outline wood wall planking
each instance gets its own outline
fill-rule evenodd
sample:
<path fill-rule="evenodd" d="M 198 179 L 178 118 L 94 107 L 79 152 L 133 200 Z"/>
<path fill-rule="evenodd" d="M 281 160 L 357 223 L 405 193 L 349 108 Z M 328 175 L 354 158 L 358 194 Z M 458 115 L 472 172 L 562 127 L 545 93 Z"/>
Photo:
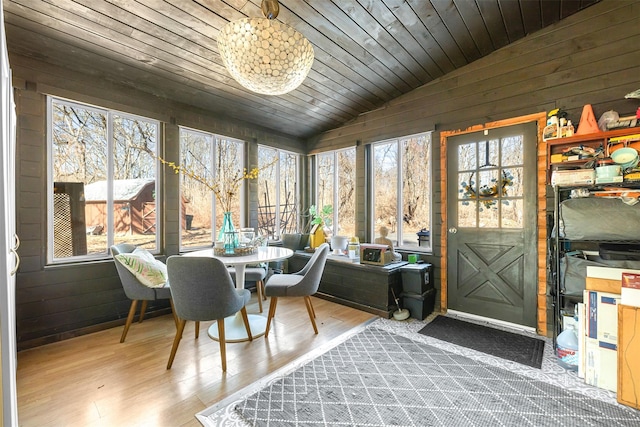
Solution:
<path fill-rule="evenodd" d="M 609 109 L 627 113 L 635 112 L 636 104 L 622 97 L 638 86 L 638 60 L 632 47 L 638 43 L 638 4 L 629 4 L 619 7 L 615 4 L 597 4 L 561 22 L 525 38 L 392 101 L 376 111 L 362 115 L 351 123 L 335 130 L 330 131 L 310 140 L 310 150 L 318 150 L 343 144 L 350 140 L 370 142 L 429 130 L 434 123 L 439 130 L 462 129 L 475 124 L 514 117 L 517 110 L 522 115 L 544 110 L 549 104 L 564 108 L 577 122 L 584 103 L 605 104 L 610 108 L 596 112 L 596 116 Z M 618 90 L 611 90 L 611 85 L 620 86 Z M 617 59 L 621 55 L 625 55 L 624 59 Z M 595 90 L 597 98 L 592 95 Z"/>
<path fill-rule="evenodd" d="M 131 303 L 124 294 L 115 267 L 110 259 L 88 263 L 61 265 L 46 265 L 47 229 L 46 98 L 47 94 L 160 120 L 163 124 L 163 133 L 166 139 L 165 157 L 178 160 L 179 125 L 228 136 L 247 141 L 252 148 L 252 163 L 257 162 L 257 143 L 272 146 L 299 153 L 305 153 L 304 141 L 266 130 L 249 122 L 234 121 L 141 92 L 133 92 L 114 83 L 96 79 L 92 76 L 44 64 L 34 59 L 13 55 L 11 59 L 14 81 L 18 121 L 17 138 L 17 231 L 22 241 L 19 251 L 22 260 L 16 281 L 18 348 L 23 349 L 124 323 Z M 174 174 L 168 173 L 160 177 L 165 191 L 163 197 L 170 207 L 162 210 L 163 227 L 161 237 L 161 252 L 166 255 L 179 253 L 179 210 L 170 206 L 177 206 L 179 178 Z M 167 313 L 169 305 L 165 301 L 149 305 L 150 315 Z M 257 200 L 248 208 L 257 213 Z M 250 219 L 258 216 L 249 214 Z"/>
<path fill-rule="evenodd" d="M 577 126 L 584 104 L 592 104 L 597 117 L 605 111 L 612 109 L 624 114 L 633 114 L 638 107 L 637 100 L 624 99 L 624 95 L 640 87 L 640 57 L 634 48 L 640 41 L 640 3 L 610 3 L 598 4 L 576 15 L 512 44 L 388 103 L 384 107 L 361 116 L 349 124 L 317 136 L 309 141 L 309 150 L 315 152 L 347 146 L 357 140 L 366 143 L 436 129 L 432 137 L 434 142 L 434 159 L 440 158 L 438 143 L 440 131 L 461 129 L 562 107 Z M 538 330 L 543 334 L 553 317 L 548 315 L 546 291 L 546 243 L 545 176 L 546 162 L 538 161 L 538 206 Z M 441 193 L 435 197 L 433 233 L 434 255 L 426 258 L 435 265 L 436 284 L 443 280 L 446 261 L 441 255 L 444 251 L 440 245 L 441 231 L 446 219 L 446 211 Z M 434 161 L 434 182 L 439 182 L 443 175 L 443 162 Z M 539 159 L 544 150 L 544 144 L 540 144 L 538 151 Z M 446 295 L 441 295 L 441 301 L 446 307 Z"/>
<path fill-rule="evenodd" d="M 23 348 L 123 323 L 129 302 L 124 296 L 112 262 L 46 267 L 46 138 L 45 93 L 157 119 L 164 123 L 169 155 L 176 156 L 178 124 L 300 153 L 308 153 L 357 145 L 358 179 L 357 206 L 359 236 L 370 228 L 366 218 L 365 143 L 433 129 L 433 182 L 438 183 L 443 175 L 439 160 L 439 132 L 545 111 L 558 107 L 566 109 L 577 125 L 583 104 L 592 103 L 597 116 L 610 108 L 626 114 L 637 109 L 637 101 L 623 99 L 624 94 L 640 87 L 640 59 L 631 49 L 638 44 L 640 4 L 603 2 L 460 69 L 391 102 L 382 108 L 363 115 L 349 124 L 305 141 L 269 131 L 249 121 L 238 121 L 163 99 L 163 87 L 156 87 L 156 96 L 124 88 L 116 82 L 104 80 L 86 64 L 77 64 L 86 73 L 74 72 L 15 54 L 11 56 L 18 115 L 17 207 L 18 233 L 24 241 L 19 251 L 22 261 L 17 278 L 17 290 L 19 346 Z M 440 226 L 447 209 L 439 201 L 443 195 L 438 188 L 434 188 L 433 253 L 423 258 L 433 264 L 436 287 L 440 288 L 442 255 Z M 164 209 L 163 249 L 165 256 L 178 252 L 178 209 Z M 164 197 L 167 202 L 176 201 L 177 181 L 167 177 Z M 185 86 L 182 96 L 197 97 L 202 89 Z M 304 163 L 301 188 L 308 189 L 310 172 Z M 544 241 L 539 233 L 539 257 L 545 252 Z M 545 311 L 539 307 L 539 320 L 543 321 Z M 542 265 L 537 276 L 542 282 L 544 274 Z M 249 160 L 255 161 L 255 152 L 250 149 Z M 249 217 L 255 219 L 256 212 L 250 210 Z M 309 193 L 303 192 L 303 203 Z M 545 215 L 539 212 L 539 223 Z"/>

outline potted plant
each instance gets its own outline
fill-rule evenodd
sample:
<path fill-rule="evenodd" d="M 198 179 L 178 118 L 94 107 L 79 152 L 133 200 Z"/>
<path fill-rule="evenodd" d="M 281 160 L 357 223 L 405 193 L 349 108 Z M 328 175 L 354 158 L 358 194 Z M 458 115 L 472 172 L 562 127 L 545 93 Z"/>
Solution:
<path fill-rule="evenodd" d="M 319 210 L 316 205 L 312 205 L 309 207 L 310 227 L 310 247 L 315 248 L 326 241 L 327 234 L 331 234 L 330 228 L 333 216 L 333 210 L 332 205 L 325 205 Z"/>

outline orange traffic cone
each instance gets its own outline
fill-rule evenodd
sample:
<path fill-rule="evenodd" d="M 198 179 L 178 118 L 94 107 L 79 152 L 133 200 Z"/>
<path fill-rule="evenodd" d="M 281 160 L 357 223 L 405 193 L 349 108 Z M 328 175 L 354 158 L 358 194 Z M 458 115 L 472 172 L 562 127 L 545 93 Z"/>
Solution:
<path fill-rule="evenodd" d="M 584 105 L 579 124 L 576 132 L 574 133 L 577 135 L 583 135 L 587 134 L 596 133 L 600 131 L 596 120 L 593 111 L 591 104 Z"/>

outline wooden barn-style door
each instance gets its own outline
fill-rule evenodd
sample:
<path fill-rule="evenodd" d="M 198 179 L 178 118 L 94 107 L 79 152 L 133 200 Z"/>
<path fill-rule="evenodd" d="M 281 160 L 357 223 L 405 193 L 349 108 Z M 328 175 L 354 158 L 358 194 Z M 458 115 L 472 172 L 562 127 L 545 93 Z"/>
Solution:
<path fill-rule="evenodd" d="M 537 127 L 535 122 L 448 137 L 447 139 L 447 308 L 453 310 L 531 327 L 536 326 L 537 291 L 536 164 Z"/>

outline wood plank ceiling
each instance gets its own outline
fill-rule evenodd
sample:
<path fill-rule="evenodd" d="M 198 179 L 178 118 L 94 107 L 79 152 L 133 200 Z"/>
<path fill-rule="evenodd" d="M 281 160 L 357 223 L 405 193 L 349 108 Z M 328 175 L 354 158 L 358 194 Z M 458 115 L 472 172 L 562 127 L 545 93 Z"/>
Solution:
<path fill-rule="evenodd" d="M 3 0 L 9 52 L 68 68 L 201 108 L 232 118 L 247 121 L 275 132 L 303 139 L 340 126 L 363 113 L 380 107 L 389 101 L 595 3 L 600 0 L 281 0 L 278 20 L 294 27 L 309 39 L 315 49 L 315 60 L 308 77 L 299 88 L 283 96 L 258 95 L 242 87 L 227 72 L 218 53 L 216 38 L 221 27 L 231 20 L 262 16 L 258 0 Z"/>

